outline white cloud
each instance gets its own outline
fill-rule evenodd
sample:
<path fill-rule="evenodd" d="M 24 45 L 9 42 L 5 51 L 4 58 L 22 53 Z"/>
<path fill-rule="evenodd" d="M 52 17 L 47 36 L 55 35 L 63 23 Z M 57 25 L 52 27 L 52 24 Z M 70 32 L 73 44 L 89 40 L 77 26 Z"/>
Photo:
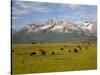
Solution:
<path fill-rule="evenodd" d="M 12 10 L 12 15 L 19 16 L 29 13 L 27 10 L 22 10 L 15 7 L 13 7 Z"/>
<path fill-rule="evenodd" d="M 75 21 L 76 21 L 76 20 L 80 22 L 83 21 L 87 21 L 85 20 L 90 21 L 95 21 L 96 23 L 97 19 L 97 12 L 96 14 L 97 11 L 96 10 L 90 11 L 89 12 L 89 8 L 87 9 L 84 5 L 74 4 L 62 4 L 61 7 L 64 8 L 59 10 L 63 11 L 68 9 L 66 8 L 70 8 L 71 10 L 70 15 L 65 15 L 65 17 L 69 18 Z M 66 11 L 66 13 L 67 13 L 67 12 Z"/>
<path fill-rule="evenodd" d="M 58 10 L 61 11 L 68 9 L 66 8 L 68 8 L 72 10 L 78 10 L 76 9 L 80 10 L 84 10 L 84 7 L 82 5 L 76 4 L 61 4 L 61 8 L 63 8 Z"/>
<path fill-rule="evenodd" d="M 24 10 L 37 12 L 44 12 L 42 13 L 47 12 L 51 12 L 51 9 L 43 5 L 43 3 L 36 2 L 32 2 L 31 0 L 31 2 L 25 1 L 16 1 L 16 3 L 18 6 L 19 7 Z"/>
<path fill-rule="evenodd" d="M 64 15 L 58 16 L 58 19 L 67 19 L 73 21 L 78 24 L 86 21 L 95 22 L 97 21 L 97 18 L 96 11 L 92 12 L 93 13 L 88 13 L 86 14 L 85 10 L 84 12 L 80 10 L 78 11 L 77 11 L 69 15 L 68 14 Z"/>
<path fill-rule="evenodd" d="M 16 1 L 12 2 L 14 3 L 12 6 L 12 17 L 15 19 L 16 15 L 18 17 L 34 12 L 41 13 L 48 13 L 52 11 L 50 8 L 43 5 L 45 3 L 34 2 L 30 1 L 32 2 L 26 1 Z M 13 17 L 13 16 L 14 16 L 15 17 Z M 16 17 L 16 19 L 17 19 L 17 18 Z"/>
<path fill-rule="evenodd" d="M 62 7 L 66 7 L 64 8 L 68 7 L 72 9 L 75 9 L 81 7 L 81 5 L 75 4 L 63 4 Z"/>
<path fill-rule="evenodd" d="M 18 8 L 17 9 L 14 5 L 12 8 L 12 19 L 17 19 L 23 16 L 24 15 L 29 13 L 30 12 L 26 10 L 22 10 Z"/>

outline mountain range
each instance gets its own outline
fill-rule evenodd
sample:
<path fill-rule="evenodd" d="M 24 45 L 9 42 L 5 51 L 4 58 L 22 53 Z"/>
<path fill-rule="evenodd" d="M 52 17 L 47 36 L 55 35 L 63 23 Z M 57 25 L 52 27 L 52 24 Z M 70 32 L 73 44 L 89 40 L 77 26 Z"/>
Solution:
<path fill-rule="evenodd" d="M 13 28 L 12 29 L 12 42 L 15 43 L 29 43 L 33 42 L 38 43 L 49 43 L 56 42 L 54 43 L 65 42 L 81 41 L 95 41 L 96 39 L 97 30 L 97 26 L 96 22 L 87 22 L 87 21 L 83 23 L 79 24 L 75 24 L 75 23 L 68 20 L 55 20 L 51 19 L 45 22 L 41 22 L 43 23 L 37 24 L 35 23 L 26 25 L 26 26 L 19 30 L 17 30 Z"/>

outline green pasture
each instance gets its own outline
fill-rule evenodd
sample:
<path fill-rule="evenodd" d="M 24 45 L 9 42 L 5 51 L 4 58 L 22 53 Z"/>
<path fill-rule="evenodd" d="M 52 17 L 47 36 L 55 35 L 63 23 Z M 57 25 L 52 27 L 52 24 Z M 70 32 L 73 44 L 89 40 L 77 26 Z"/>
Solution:
<path fill-rule="evenodd" d="M 96 44 L 91 44 L 83 43 L 85 44 L 76 43 L 78 44 L 72 43 L 74 44 L 68 43 L 63 43 L 65 44 L 61 43 L 63 44 L 13 44 L 12 47 L 12 73 L 15 74 L 21 74 L 36 73 L 51 72 L 68 71 L 85 70 L 89 70 L 96 69 L 97 67 L 97 53 Z M 46 55 L 42 56 L 41 55 L 39 51 L 39 49 L 43 49 L 46 53 Z M 76 48 L 78 49 L 78 52 L 77 53 L 73 52 L 73 49 Z M 30 56 L 31 53 L 35 51 L 36 53 L 36 55 Z M 55 53 L 55 55 L 51 55 L 51 53 L 52 49 Z M 82 49 L 80 51 L 77 47 L 77 46 L 81 46 Z M 88 48 L 86 51 L 85 47 L 89 47 Z M 63 48 L 63 50 L 60 50 L 60 48 Z M 68 51 L 71 50 L 71 52 Z"/>

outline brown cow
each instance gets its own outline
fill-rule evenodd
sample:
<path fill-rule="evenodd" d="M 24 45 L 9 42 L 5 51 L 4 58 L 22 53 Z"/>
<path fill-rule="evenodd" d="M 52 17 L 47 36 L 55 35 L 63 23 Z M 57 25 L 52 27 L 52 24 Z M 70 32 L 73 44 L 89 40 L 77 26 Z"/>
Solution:
<path fill-rule="evenodd" d="M 77 46 L 77 48 L 79 48 L 80 51 L 82 48 L 81 46 Z"/>
<path fill-rule="evenodd" d="M 38 50 L 41 52 L 41 56 L 46 55 L 46 52 L 42 49 Z"/>

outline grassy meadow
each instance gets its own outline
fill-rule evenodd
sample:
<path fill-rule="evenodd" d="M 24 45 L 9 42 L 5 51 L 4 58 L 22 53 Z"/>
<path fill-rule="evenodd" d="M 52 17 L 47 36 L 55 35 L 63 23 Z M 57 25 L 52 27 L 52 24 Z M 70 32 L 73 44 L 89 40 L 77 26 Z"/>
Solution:
<path fill-rule="evenodd" d="M 13 44 L 12 47 L 12 73 L 15 74 L 21 74 L 36 73 L 51 72 L 72 71 L 79 70 L 77 71 L 82 70 L 89 70 L 96 69 L 97 65 L 97 59 L 96 44 L 94 43 L 90 44 L 84 43 L 85 44 L 77 43 L 63 43 L 59 44 Z M 40 51 L 39 53 L 39 49 L 43 49 L 46 53 L 45 55 L 41 56 Z M 31 55 L 33 56 L 29 55 L 33 52 L 36 52 L 36 55 Z M 79 52 L 74 52 L 73 50 L 75 47 L 78 51 Z M 52 49 L 55 53 L 53 56 L 51 53 Z M 78 49 L 77 46 L 80 46 L 81 48 L 81 50 Z M 85 48 L 86 46 L 87 48 L 87 49 Z M 60 49 L 63 48 L 63 50 Z M 70 53 L 69 51 L 70 49 Z"/>

